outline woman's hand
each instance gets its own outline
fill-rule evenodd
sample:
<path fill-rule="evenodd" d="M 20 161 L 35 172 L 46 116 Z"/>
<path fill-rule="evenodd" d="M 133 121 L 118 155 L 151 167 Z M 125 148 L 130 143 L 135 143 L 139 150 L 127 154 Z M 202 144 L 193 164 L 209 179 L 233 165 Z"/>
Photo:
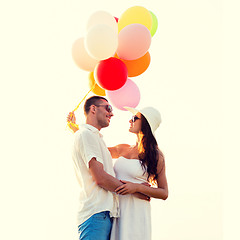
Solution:
<path fill-rule="evenodd" d="M 122 184 L 123 182 L 124 184 L 115 189 L 115 192 L 118 194 L 124 195 L 128 194 L 132 194 L 137 192 L 137 188 L 138 184 L 126 181 L 121 180 Z"/>

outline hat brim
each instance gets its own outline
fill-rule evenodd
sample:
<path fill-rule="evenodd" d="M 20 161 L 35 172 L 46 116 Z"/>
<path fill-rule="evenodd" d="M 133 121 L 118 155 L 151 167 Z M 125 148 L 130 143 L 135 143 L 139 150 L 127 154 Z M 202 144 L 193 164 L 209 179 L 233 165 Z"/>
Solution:
<path fill-rule="evenodd" d="M 139 112 L 140 112 L 140 111 L 134 108 L 130 107 L 124 107 L 124 109 L 128 110 L 130 112 L 135 115 L 136 114 Z"/>

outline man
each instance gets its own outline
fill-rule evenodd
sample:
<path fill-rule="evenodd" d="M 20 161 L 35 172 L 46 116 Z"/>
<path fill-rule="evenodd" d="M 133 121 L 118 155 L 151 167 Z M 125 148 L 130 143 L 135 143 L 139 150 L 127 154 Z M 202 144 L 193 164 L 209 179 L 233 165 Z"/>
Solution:
<path fill-rule="evenodd" d="M 101 128 L 108 127 L 112 116 L 113 116 L 112 107 L 104 97 L 94 96 L 86 100 L 84 107 L 84 112 L 86 119 L 86 124 L 82 124 L 79 129 L 72 129 L 76 132 L 74 141 L 73 154 L 74 165 L 77 178 L 80 185 L 80 202 L 77 219 L 78 225 L 79 240 L 109 240 L 112 224 L 111 217 L 119 217 L 119 212 L 118 199 L 114 191 L 118 187 L 123 184 L 113 176 L 115 176 L 113 168 L 111 155 L 106 146 L 100 133 Z M 75 117 L 73 113 L 70 113 L 67 121 L 75 123 Z M 146 196 L 137 193 L 136 196 L 143 199 L 147 200 Z"/>
<path fill-rule="evenodd" d="M 85 239 L 89 240 L 92 239 L 105 240 L 109 239 L 112 225 L 111 217 L 119 217 L 118 200 L 114 190 L 119 186 L 123 184 L 114 177 L 114 173 L 112 163 L 112 159 L 110 153 L 107 148 L 99 131 L 103 128 L 109 126 L 110 120 L 113 115 L 111 106 L 105 98 L 98 96 L 93 96 L 86 100 L 84 107 L 84 112 L 86 119 L 86 124 L 81 125 L 75 136 L 73 151 L 73 160 L 77 179 L 81 187 L 80 190 L 80 204 L 77 219 L 78 224 L 79 240 Z"/>

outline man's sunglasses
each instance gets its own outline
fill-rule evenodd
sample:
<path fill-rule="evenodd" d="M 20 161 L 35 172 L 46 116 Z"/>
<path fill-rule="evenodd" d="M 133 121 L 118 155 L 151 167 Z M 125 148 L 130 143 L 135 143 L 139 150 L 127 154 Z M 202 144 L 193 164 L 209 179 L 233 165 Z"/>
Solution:
<path fill-rule="evenodd" d="M 131 119 L 133 123 L 134 122 L 137 121 L 135 120 L 141 119 L 135 115 L 131 117 L 133 118 Z"/>
<path fill-rule="evenodd" d="M 96 105 L 94 106 L 101 107 L 99 106 L 105 107 L 106 111 L 110 112 L 109 113 L 113 111 L 112 106 L 110 105 Z"/>

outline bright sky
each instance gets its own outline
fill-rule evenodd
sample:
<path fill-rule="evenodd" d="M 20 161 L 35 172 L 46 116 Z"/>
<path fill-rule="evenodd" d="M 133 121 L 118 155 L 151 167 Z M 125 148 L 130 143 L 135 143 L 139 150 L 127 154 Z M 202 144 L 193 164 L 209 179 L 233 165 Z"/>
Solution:
<path fill-rule="evenodd" d="M 1 216 L 3 220 L 0 238 L 5 240 L 16 239 L 53 240 L 77 239 L 75 224 L 78 191 L 71 158 L 71 141 L 73 136 L 66 128 L 66 117 L 69 111 L 73 110 L 88 90 L 88 73 L 77 68 L 71 57 L 71 48 L 74 41 L 83 36 L 86 22 L 92 13 L 99 10 L 104 10 L 118 17 L 131 6 L 139 5 L 151 10 L 158 18 L 159 26 L 150 46 L 151 62 L 147 72 L 133 79 L 140 89 L 141 99 L 138 107 L 153 106 L 161 111 L 163 122 L 156 134 L 159 145 L 166 157 L 167 175 L 169 186 L 169 197 L 167 201 L 152 200 L 152 216 L 153 240 L 218 240 L 222 238 L 222 192 L 221 133 L 219 129 L 221 125 L 221 60 L 222 6 L 220 0 L 207 0 L 195 1 L 191 0 L 149 1 L 144 0 L 120 1 L 104 0 L 100 1 L 62 0 L 36 1 L 24 0 L 4 2 L 0 18 L 2 35 L 1 36 L 1 71 L 4 81 L 4 88 L 1 88 L 1 103 L 8 103 L 1 106 L 8 124 L 1 124 L 1 132 L 6 144 L 1 154 L 4 164 L 1 168 L 0 180 L 3 193 L 1 201 Z M 130 113 L 114 109 L 114 115 L 109 128 L 101 130 L 108 146 L 120 143 L 134 144 L 136 138 L 128 132 Z M 84 121 L 81 108 L 76 112 L 79 123 Z"/>

